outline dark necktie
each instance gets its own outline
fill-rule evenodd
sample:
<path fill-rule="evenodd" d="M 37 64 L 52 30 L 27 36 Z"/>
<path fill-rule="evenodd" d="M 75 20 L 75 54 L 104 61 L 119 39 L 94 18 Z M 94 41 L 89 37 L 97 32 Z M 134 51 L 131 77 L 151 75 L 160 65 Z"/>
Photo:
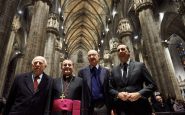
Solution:
<path fill-rule="evenodd" d="M 123 79 L 124 79 L 128 78 L 126 77 L 127 75 L 127 68 L 128 64 L 126 63 L 124 63 L 123 66 Z"/>
<path fill-rule="evenodd" d="M 38 86 L 38 81 L 37 81 L 39 78 L 39 76 L 35 76 L 34 79 L 34 90 L 36 93 Z"/>

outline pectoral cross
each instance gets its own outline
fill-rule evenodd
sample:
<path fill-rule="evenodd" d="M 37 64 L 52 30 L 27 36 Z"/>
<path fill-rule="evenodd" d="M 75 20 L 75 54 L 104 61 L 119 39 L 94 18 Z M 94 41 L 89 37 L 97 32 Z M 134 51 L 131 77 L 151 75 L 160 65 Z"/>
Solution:
<path fill-rule="evenodd" d="M 59 97 L 62 99 L 66 98 L 65 97 L 64 93 L 61 93 L 63 94 Z"/>

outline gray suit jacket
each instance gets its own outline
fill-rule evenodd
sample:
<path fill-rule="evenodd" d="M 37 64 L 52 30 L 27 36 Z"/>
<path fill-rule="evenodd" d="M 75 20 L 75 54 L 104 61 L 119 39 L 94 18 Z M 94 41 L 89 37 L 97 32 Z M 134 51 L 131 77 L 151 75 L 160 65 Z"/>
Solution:
<path fill-rule="evenodd" d="M 115 107 L 119 110 L 125 110 L 125 108 L 128 108 L 126 109 L 132 111 L 136 110 L 137 114 L 143 114 L 143 112 L 146 113 L 146 108 L 151 108 L 147 106 L 150 106 L 148 101 L 147 98 L 153 94 L 153 93 L 156 89 L 156 85 L 152 78 L 150 74 L 143 63 L 139 62 L 130 61 L 128 68 L 128 74 L 126 79 L 123 79 L 122 76 L 121 69 L 120 65 L 117 66 L 113 68 L 111 72 L 110 83 L 109 85 L 110 89 L 109 91 L 111 95 L 114 98 L 115 102 L 114 100 Z M 119 94 L 117 93 L 122 91 L 129 92 L 139 92 L 142 96 L 142 98 L 135 102 L 125 101 L 119 100 L 121 99 L 116 99 L 116 96 Z"/>

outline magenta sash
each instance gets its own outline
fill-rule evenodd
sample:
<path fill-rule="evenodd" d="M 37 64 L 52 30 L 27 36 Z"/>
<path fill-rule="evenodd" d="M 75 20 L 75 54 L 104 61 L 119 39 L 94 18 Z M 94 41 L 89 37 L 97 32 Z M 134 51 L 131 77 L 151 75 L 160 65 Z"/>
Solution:
<path fill-rule="evenodd" d="M 72 115 L 80 115 L 80 113 L 81 101 L 77 100 L 65 99 L 55 99 L 53 102 L 53 111 L 60 111 L 64 110 L 68 111 L 72 111 Z"/>

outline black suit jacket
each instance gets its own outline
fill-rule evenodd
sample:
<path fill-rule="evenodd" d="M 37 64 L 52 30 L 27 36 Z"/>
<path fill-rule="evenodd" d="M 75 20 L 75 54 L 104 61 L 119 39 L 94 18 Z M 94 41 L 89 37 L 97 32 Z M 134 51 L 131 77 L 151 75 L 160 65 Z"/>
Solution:
<path fill-rule="evenodd" d="M 72 76 L 70 77 L 72 78 L 67 81 L 62 80 L 61 76 L 60 78 L 56 78 L 54 81 L 53 88 L 53 95 L 54 99 L 59 99 L 62 94 L 63 90 L 66 90 L 63 87 L 64 82 L 68 82 L 69 84 L 67 85 L 68 89 L 68 90 L 65 91 L 69 93 L 68 94 L 65 98 L 75 100 L 80 100 L 81 102 L 82 94 L 82 79 L 80 77 Z M 54 112 L 53 110 L 52 115 L 63 115 L 63 113 L 59 111 L 60 112 Z M 67 112 L 67 115 L 72 115 L 72 112 Z"/>
<path fill-rule="evenodd" d="M 140 115 L 150 115 L 152 111 L 151 108 L 151 107 L 148 101 L 148 97 L 151 96 L 156 89 L 156 85 L 148 71 L 143 63 L 138 62 L 130 61 L 128 68 L 128 77 L 125 79 L 122 78 L 121 68 L 120 65 L 117 66 L 112 69 L 111 74 L 110 86 L 110 90 L 109 91 L 112 96 L 114 99 L 115 100 L 114 103 L 117 110 L 125 111 L 131 115 L 132 115 L 131 113 L 133 113 Z M 116 97 L 118 94 L 118 92 L 123 92 L 121 91 L 130 92 L 139 92 L 142 96 L 143 97 L 134 102 L 127 101 L 123 101 L 121 100 L 116 98 Z"/>
<path fill-rule="evenodd" d="M 25 73 L 17 76 L 16 77 L 11 88 L 7 101 L 4 113 L 4 115 L 49 115 L 50 111 L 50 104 L 52 88 L 53 79 L 49 77 L 44 72 L 41 81 L 38 86 L 38 90 L 35 92 L 34 93 L 33 85 L 32 72 L 29 73 Z"/>
<path fill-rule="evenodd" d="M 91 79 L 92 75 L 90 69 L 90 67 L 89 66 L 84 68 L 79 71 L 78 76 L 82 78 L 83 80 L 83 89 L 82 87 L 83 93 L 82 104 L 83 114 L 86 115 L 91 115 L 93 111 L 92 99 L 91 86 Z M 108 92 L 109 88 L 108 90 L 109 78 L 110 74 L 109 70 L 100 66 L 99 65 L 100 73 L 100 79 L 103 89 L 103 96 L 105 100 L 104 100 L 106 105 L 109 111 L 109 97 Z"/>

